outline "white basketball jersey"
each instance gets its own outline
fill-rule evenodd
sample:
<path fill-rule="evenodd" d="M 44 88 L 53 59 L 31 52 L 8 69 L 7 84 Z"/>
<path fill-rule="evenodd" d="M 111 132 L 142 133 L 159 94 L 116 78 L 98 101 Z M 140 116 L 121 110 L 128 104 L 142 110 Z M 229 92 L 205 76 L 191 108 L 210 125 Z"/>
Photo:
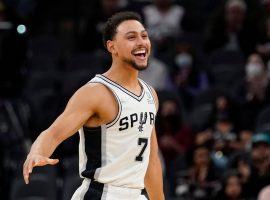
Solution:
<path fill-rule="evenodd" d="M 80 176 L 87 178 L 106 184 L 123 187 L 143 189 L 144 187 L 144 177 L 148 166 L 150 150 L 150 140 L 155 121 L 156 112 L 155 101 L 150 87 L 143 81 L 139 79 L 142 89 L 140 96 L 138 96 L 113 81 L 102 75 L 96 75 L 89 83 L 100 83 L 104 85 L 112 91 L 118 104 L 118 113 L 115 119 L 111 122 L 96 128 L 92 128 L 82 127 L 79 131 L 80 135 L 79 156 L 79 160 Z"/>

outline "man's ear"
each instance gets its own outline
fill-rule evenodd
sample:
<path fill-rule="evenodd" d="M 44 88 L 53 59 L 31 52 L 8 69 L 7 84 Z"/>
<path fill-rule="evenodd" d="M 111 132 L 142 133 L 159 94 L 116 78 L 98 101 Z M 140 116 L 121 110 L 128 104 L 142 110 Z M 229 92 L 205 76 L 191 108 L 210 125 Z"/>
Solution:
<path fill-rule="evenodd" d="M 115 45 L 114 41 L 110 40 L 109 39 L 106 43 L 107 47 L 107 49 L 110 53 L 115 55 L 116 54 L 117 54 L 115 47 Z"/>

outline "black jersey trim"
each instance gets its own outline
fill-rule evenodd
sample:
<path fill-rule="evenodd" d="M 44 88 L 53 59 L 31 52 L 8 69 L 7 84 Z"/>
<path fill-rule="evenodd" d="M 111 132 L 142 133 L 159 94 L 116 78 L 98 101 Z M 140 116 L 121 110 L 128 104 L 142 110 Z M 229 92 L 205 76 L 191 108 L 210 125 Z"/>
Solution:
<path fill-rule="evenodd" d="M 110 128 L 111 127 L 117 122 L 121 115 L 122 111 L 122 105 L 120 100 L 118 96 L 112 89 L 102 82 L 96 81 L 89 81 L 89 83 L 99 83 L 103 85 L 104 86 L 109 89 L 114 96 L 118 104 L 118 112 L 114 119 L 108 123 L 106 123 L 107 128 Z M 98 128 L 100 127 L 87 127 L 89 129 Z"/>
<path fill-rule="evenodd" d="M 94 180 L 94 176 L 96 172 L 96 169 L 101 167 L 102 165 L 102 128 L 101 126 L 99 127 L 91 128 L 85 127 L 81 128 L 83 129 L 84 141 L 84 149 L 86 156 L 86 166 L 85 170 L 81 172 L 81 176 L 89 179 Z"/>
<path fill-rule="evenodd" d="M 96 77 L 100 78 L 104 81 L 110 84 L 111 84 L 119 89 L 125 93 L 132 97 L 138 101 L 142 101 L 141 100 L 144 96 L 145 92 L 144 88 L 141 84 L 139 80 L 139 82 L 141 86 L 141 94 L 139 96 L 128 90 L 122 86 L 108 78 L 103 75 L 99 74 L 100 75 L 96 75 Z"/>
<path fill-rule="evenodd" d="M 84 130 L 90 131 L 94 131 L 99 130 L 101 126 L 95 127 L 91 127 L 83 126 Z"/>
<path fill-rule="evenodd" d="M 101 200 L 102 196 L 104 196 L 105 191 L 104 188 L 104 184 L 93 180 L 91 180 L 90 184 L 84 196 L 83 200 Z"/>

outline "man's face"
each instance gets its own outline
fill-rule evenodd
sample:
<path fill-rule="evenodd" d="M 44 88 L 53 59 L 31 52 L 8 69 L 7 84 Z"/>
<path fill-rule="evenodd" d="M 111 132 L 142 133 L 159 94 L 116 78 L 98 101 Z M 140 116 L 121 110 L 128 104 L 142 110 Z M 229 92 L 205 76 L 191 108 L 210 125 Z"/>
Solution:
<path fill-rule="evenodd" d="M 128 20 L 121 23 L 116 30 L 117 32 L 113 40 L 114 52 L 112 52 L 116 58 L 138 70 L 143 70 L 147 68 L 149 55 L 151 50 L 151 45 L 147 32 L 141 23 L 135 20 Z"/>
<path fill-rule="evenodd" d="M 252 157 L 252 161 L 255 167 L 256 166 L 261 167 L 265 165 L 268 166 L 269 166 L 270 162 L 270 145 L 265 142 L 259 142 L 255 144 L 254 143 L 251 154 Z"/>

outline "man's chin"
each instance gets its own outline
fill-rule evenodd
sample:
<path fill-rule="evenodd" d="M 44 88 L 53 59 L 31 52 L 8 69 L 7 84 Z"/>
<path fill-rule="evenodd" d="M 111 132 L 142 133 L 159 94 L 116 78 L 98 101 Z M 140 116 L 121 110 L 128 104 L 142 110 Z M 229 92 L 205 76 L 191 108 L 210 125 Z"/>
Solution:
<path fill-rule="evenodd" d="M 147 69 L 148 65 L 148 62 L 144 63 L 145 64 L 140 63 L 140 64 L 135 61 L 128 60 L 130 61 L 126 61 L 130 66 L 139 71 L 143 71 L 143 70 Z"/>
<path fill-rule="evenodd" d="M 145 70 L 146 68 L 147 70 L 148 65 L 148 61 L 146 62 L 141 63 L 143 62 L 140 63 L 136 62 L 133 63 L 133 67 L 138 70 L 141 71 Z"/>
<path fill-rule="evenodd" d="M 132 66 L 139 71 L 143 71 L 143 70 L 147 69 L 148 65 L 135 65 L 137 66 Z"/>

